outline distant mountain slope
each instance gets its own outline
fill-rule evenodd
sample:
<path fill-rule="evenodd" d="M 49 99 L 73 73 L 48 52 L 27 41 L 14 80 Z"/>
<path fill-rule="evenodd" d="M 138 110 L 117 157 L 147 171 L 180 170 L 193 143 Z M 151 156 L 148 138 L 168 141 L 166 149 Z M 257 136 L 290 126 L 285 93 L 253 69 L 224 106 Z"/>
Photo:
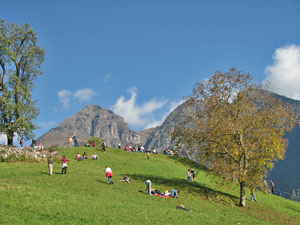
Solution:
<path fill-rule="evenodd" d="M 162 153 L 166 147 L 167 148 L 171 149 L 175 148 L 175 144 L 174 143 L 171 139 L 171 135 L 174 130 L 184 119 L 189 110 L 191 110 L 186 107 L 185 108 L 185 102 L 180 105 L 172 112 L 170 114 L 165 120 L 162 124 L 162 125 L 155 128 L 148 138 L 145 145 L 145 148 L 155 149 L 159 152 Z"/>
<path fill-rule="evenodd" d="M 271 178 L 275 183 L 277 189 L 283 191 L 281 194 L 286 197 L 291 197 L 288 195 L 284 195 L 283 192 L 292 193 L 292 190 L 295 189 L 300 188 L 300 127 L 296 126 L 291 133 L 286 134 L 286 136 L 289 140 L 289 145 L 286 152 L 286 158 L 276 163 L 274 169 L 269 173 Z M 159 152 L 163 152 L 164 148 L 175 148 L 175 146 L 171 139 L 171 134 L 176 128 L 184 119 L 188 109 L 184 106 L 184 102 L 183 104 L 178 106 L 166 119 L 161 126 L 156 127 L 150 135 L 147 140 L 145 146 L 146 148 L 155 149 Z M 284 102 L 290 104 L 297 115 L 300 115 L 300 101 L 294 100 L 280 95 L 274 94 L 274 97 L 280 98 Z M 197 158 L 197 153 L 187 153 L 186 151 L 182 151 L 182 154 L 188 157 L 188 158 L 196 160 Z"/>
<path fill-rule="evenodd" d="M 122 147 L 126 144 L 144 144 L 148 136 L 149 131 L 141 132 L 141 134 L 130 129 L 128 125 L 120 115 L 114 114 L 112 110 L 107 110 L 96 105 L 87 105 L 80 111 L 75 115 L 70 117 L 65 120 L 57 127 L 52 129 L 42 136 L 38 138 L 37 143 L 42 143 L 46 147 L 53 145 L 57 145 L 61 147 L 68 146 L 68 137 L 73 135 L 75 133 L 78 138 L 81 145 L 82 145 L 91 137 L 100 137 L 104 139 L 108 145 L 116 147 L 120 141 Z"/>

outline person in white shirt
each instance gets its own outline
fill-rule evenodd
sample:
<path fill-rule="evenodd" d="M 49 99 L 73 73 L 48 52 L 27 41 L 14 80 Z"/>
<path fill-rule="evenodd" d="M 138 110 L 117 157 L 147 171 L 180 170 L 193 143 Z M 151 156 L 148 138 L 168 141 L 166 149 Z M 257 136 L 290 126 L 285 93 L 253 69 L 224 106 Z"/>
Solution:
<path fill-rule="evenodd" d="M 92 156 L 93 161 L 94 160 L 98 160 L 98 154 L 97 156 L 96 151 Z"/>

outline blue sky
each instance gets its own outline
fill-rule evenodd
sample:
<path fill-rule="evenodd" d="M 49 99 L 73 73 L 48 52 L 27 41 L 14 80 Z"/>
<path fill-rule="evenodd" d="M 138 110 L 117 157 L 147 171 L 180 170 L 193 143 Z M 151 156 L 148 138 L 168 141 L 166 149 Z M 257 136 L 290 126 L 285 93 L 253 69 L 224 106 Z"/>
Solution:
<path fill-rule="evenodd" d="M 87 104 L 97 104 L 105 108 L 109 108 L 125 118 L 132 129 L 139 130 L 159 124 L 174 107 L 179 104 L 183 97 L 190 94 L 195 83 L 208 77 L 218 70 L 228 71 L 232 66 L 252 74 L 259 83 L 267 78 L 273 82 L 278 93 L 300 100 L 300 0 L 224 1 L 220 0 L 204 1 L 187 0 L 132 1 L 60 0 L 38 1 L 0 0 L 0 19 L 19 24 L 28 22 L 37 34 L 40 46 L 46 50 L 46 60 L 43 66 L 44 74 L 36 80 L 34 95 L 41 112 L 36 123 L 41 127 L 36 132 L 37 137 L 43 134 L 83 108 Z"/>

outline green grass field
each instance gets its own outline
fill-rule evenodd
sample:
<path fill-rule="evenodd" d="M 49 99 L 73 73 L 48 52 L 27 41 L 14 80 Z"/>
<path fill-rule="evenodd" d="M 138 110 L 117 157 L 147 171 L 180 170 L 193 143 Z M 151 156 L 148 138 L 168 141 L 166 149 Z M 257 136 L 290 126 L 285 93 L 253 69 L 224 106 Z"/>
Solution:
<path fill-rule="evenodd" d="M 67 175 L 61 175 L 61 165 L 60 158 L 55 160 L 53 176 L 48 176 L 48 164 L 34 162 L 0 163 L 0 224 L 149 224 L 300 224 L 300 204 L 273 195 L 257 192 L 255 193 L 259 203 L 251 202 L 247 191 L 247 208 L 238 207 L 238 188 L 235 184 L 228 187 L 216 185 L 215 178 L 206 176 L 204 172 L 199 170 L 197 174 L 197 180 L 194 184 L 186 182 L 186 170 L 191 167 L 186 159 L 178 158 L 172 158 L 165 155 L 152 155 L 149 161 L 144 153 L 133 153 L 115 149 L 108 149 L 106 153 L 98 151 L 99 161 L 90 160 L 78 161 L 74 159 L 77 151 L 82 154 L 85 150 L 90 157 L 95 150 L 91 148 L 60 148 L 60 156 L 65 155 L 70 161 L 68 167 Z M 168 199 L 146 194 L 146 186 L 145 182 L 149 178 L 152 182 L 152 186 L 161 191 L 176 189 L 180 191 L 178 199 Z M 109 186 L 104 169 L 105 165 L 111 166 L 114 174 L 114 184 Z M 122 174 L 126 174 L 133 181 L 129 184 L 120 182 Z M 184 204 L 191 212 L 176 209 L 176 205 Z"/>

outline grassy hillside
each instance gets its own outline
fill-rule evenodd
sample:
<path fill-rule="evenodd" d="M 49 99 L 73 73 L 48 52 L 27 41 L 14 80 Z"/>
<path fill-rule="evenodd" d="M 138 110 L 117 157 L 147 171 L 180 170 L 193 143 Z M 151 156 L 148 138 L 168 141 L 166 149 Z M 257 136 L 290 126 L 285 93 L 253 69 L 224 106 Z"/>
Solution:
<path fill-rule="evenodd" d="M 61 164 L 58 158 L 55 163 L 53 176 L 48 176 L 47 163 L 0 163 L 0 224 L 300 224 L 300 204 L 272 195 L 257 192 L 258 203 L 251 202 L 247 192 L 247 208 L 241 208 L 237 206 L 238 200 L 238 187 L 234 185 L 230 187 L 219 187 L 213 178 L 205 176 L 204 172 L 198 171 L 196 183 L 191 184 L 186 181 L 186 170 L 192 166 L 186 164 L 185 159 L 174 159 L 164 155 L 152 155 L 149 161 L 144 153 L 132 153 L 110 148 L 106 153 L 98 151 L 99 161 L 87 160 L 78 162 L 74 159 L 77 151 L 82 154 L 85 150 L 90 156 L 95 150 L 91 148 L 69 148 L 59 150 L 70 160 L 67 175 L 61 175 Z M 148 178 L 152 181 L 152 186 L 161 191 L 176 189 L 180 191 L 178 199 L 167 199 L 155 196 L 147 196 L 145 182 Z M 110 166 L 114 173 L 114 185 L 109 185 L 106 179 L 104 165 Z M 119 182 L 123 173 L 127 175 L 133 180 L 130 184 Z M 193 212 L 184 211 L 176 209 L 176 205 L 183 204 Z"/>

